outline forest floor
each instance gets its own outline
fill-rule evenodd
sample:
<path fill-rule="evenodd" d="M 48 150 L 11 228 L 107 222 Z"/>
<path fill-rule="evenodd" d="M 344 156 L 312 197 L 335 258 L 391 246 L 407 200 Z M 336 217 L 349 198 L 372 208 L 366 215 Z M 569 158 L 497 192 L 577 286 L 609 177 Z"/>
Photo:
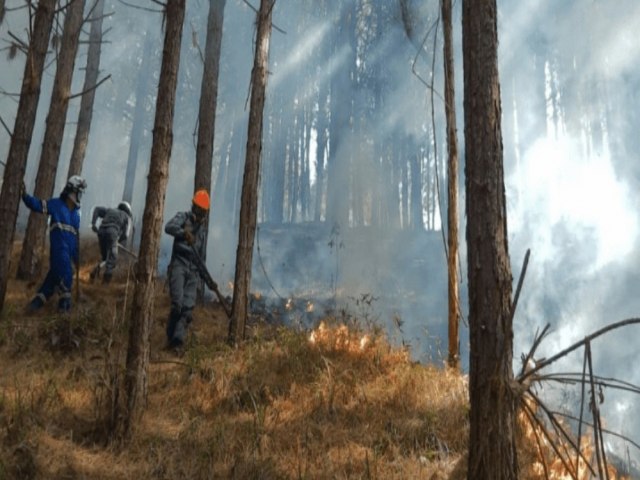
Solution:
<path fill-rule="evenodd" d="M 220 306 L 213 303 L 197 307 L 186 354 L 182 357 L 163 351 L 165 322 L 169 309 L 169 296 L 163 284 L 158 285 L 151 336 L 151 354 L 146 412 L 127 446 L 109 442 L 109 423 L 117 387 L 123 376 L 130 311 L 126 311 L 133 292 L 130 268 L 124 265 L 123 256 L 112 284 L 90 283 L 89 272 L 97 260 L 97 244 L 83 246 L 86 262 L 80 268 L 80 301 L 69 315 L 58 315 L 53 298 L 41 312 L 27 317 L 22 311 L 38 286 L 15 280 L 12 274 L 0 326 L 0 479 L 414 479 L 465 478 L 469 404 L 466 377 L 438 366 L 414 363 L 405 349 L 392 347 L 381 332 L 349 329 L 329 317 L 312 331 L 270 325 L 253 318 L 246 342 L 236 349 L 226 345 L 227 319 Z M 522 478 L 542 478 L 534 466 L 532 442 L 527 442 L 519 455 Z M 17 263 L 19 244 L 11 262 Z"/>

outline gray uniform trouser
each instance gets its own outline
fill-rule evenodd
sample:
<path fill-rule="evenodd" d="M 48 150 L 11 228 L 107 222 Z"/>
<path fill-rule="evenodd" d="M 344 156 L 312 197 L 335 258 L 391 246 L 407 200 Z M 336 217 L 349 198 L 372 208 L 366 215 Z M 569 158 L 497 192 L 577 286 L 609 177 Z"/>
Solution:
<path fill-rule="evenodd" d="M 115 268 L 118 254 L 118 241 L 120 233 L 117 228 L 107 228 L 109 227 L 99 229 L 98 236 L 102 260 L 106 262 L 106 266 L 105 273 L 110 275 Z"/>
<path fill-rule="evenodd" d="M 167 325 L 166 332 L 169 345 L 176 346 L 183 344 L 186 339 L 187 331 L 188 327 L 192 320 L 192 311 L 195 305 L 196 299 L 199 274 L 195 266 L 188 261 L 180 257 L 172 259 L 169 271 L 169 281 L 171 301 L 171 310 Z"/>

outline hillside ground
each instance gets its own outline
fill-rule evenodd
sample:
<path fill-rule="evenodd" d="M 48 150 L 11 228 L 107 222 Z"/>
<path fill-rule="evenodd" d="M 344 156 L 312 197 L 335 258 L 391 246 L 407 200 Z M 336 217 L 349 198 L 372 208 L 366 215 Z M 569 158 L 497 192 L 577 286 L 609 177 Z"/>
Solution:
<path fill-rule="evenodd" d="M 80 270 L 80 300 L 69 315 L 57 314 L 55 297 L 37 314 L 26 316 L 23 309 L 39 285 L 10 279 L 5 309 L 0 326 L 0 420 L 3 430 L 0 447 L 0 478 L 80 478 L 103 479 L 142 478 L 172 479 L 239 478 L 445 478 L 465 450 L 467 422 L 467 397 L 464 377 L 411 362 L 406 351 L 390 347 L 380 334 L 341 329 L 327 318 L 326 328 L 310 332 L 263 324 L 258 318 L 253 320 L 246 343 L 235 350 L 226 345 L 227 319 L 216 303 L 197 307 L 188 349 L 182 358 L 164 351 L 164 326 L 169 308 L 168 292 L 161 279 L 158 285 L 151 340 L 151 358 L 146 412 L 132 440 L 126 447 L 109 442 L 110 410 L 122 376 L 126 350 L 128 309 L 133 288 L 131 271 L 125 255 L 121 255 L 115 280 L 108 286 L 90 282 L 88 274 L 97 261 L 97 244 L 83 245 L 83 263 Z M 19 248 L 17 244 L 12 264 L 17 263 Z"/>
<path fill-rule="evenodd" d="M 450 479 L 464 478 L 468 430 L 468 397 L 466 377 L 438 366 L 415 363 L 405 349 L 391 346 L 380 331 L 363 331 L 328 317 L 311 331 L 268 324 L 253 317 L 246 342 L 235 349 L 226 344 L 227 320 L 220 306 L 209 302 L 197 307 L 186 354 L 180 357 L 163 350 L 165 321 L 169 310 L 169 295 L 162 278 L 158 283 L 151 336 L 151 353 L 146 411 L 130 442 L 125 445 L 110 441 L 109 428 L 124 369 L 130 309 L 133 288 L 131 264 L 122 254 L 113 282 L 107 286 L 89 281 L 89 273 L 99 258 L 96 243 L 86 243 L 80 273 L 80 298 L 69 315 L 58 315 L 54 298 L 38 314 L 24 315 L 24 307 L 39 285 L 16 280 L 13 271 L 0 324 L 0 479 Z M 532 453 L 530 445 L 519 455 L 524 478 L 536 478 Z M 16 265 L 20 246 L 16 243 L 12 264 Z"/>

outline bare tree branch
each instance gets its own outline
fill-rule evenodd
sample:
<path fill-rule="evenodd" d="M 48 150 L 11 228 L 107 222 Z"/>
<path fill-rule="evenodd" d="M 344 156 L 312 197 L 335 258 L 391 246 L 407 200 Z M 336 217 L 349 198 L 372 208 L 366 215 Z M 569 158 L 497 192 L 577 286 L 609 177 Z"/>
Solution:
<path fill-rule="evenodd" d="M 161 10 L 158 10 L 145 7 L 143 7 L 129 3 L 124 0 L 117 0 L 121 3 L 126 6 L 137 9 L 150 12 L 157 13 L 163 13 L 165 9 Z M 160 4 L 163 5 L 164 7 L 164 4 Z M 158 3 L 160 2 L 155 2 Z"/>
<path fill-rule="evenodd" d="M 601 329 L 586 337 L 582 340 L 574 344 L 555 355 L 538 363 L 534 368 L 525 372 L 517 378 L 520 383 L 521 382 L 528 377 L 561 358 L 580 347 L 585 345 L 592 340 L 612 330 L 620 328 L 629 325 L 640 324 L 640 318 L 632 318 L 611 324 Z"/>
<path fill-rule="evenodd" d="M 70 0 L 67 4 L 61 7 L 54 11 L 54 15 L 56 15 L 62 11 L 68 8 L 71 4 L 72 3 L 78 0 Z"/>
<path fill-rule="evenodd" d="M 603 428 L 601 428 L 602 432 L 607 434 L 621 439 L 635 447 L 636 449 L 640 450 L 640 445 L 630 438 L 626 436 L 616 432 Z M 564 417 L 568 419 L 580 422 L 589 427 L 594 428 L 594 425 L 586 421 L 580 419 L 570 414 L 558 411 L 553 411 L 553 414 Z"/>
<path fill-rule="evenodd" d="M 284 30 L 280 28 L 276 25 L 272 23 L 272 28 L 273 28 L 283 34 L 288 34 Z M 258 10 L 250 4 L 247 0 L 243 0 L 243 2 L 247 5 L 257 14 Z M 275 0 L 274 0 L 270 8 L 270 11 L 275 5 Z"/>
<path fill-rule="evenodd" d="M 107 80 L 111 78 L 111 74 L 110 74 L 104 78 L 90 88 L 82 92 L 80 92 L 76 94 L 71 95 L 68 99 L 70 100 L 79 96 L 81 96 L 96 89 L 103 83 Z"/>
<path fill-rule="evenodd" d="M 555 417 L 552 412 L 541 400 L 537 395 L 529 390 L 528 393 L 535 402 L 543 411 L 546 414 L 559 437 L 563 438 L 582 459 L 589 468 L 593 475 L 596 473 L 589 461 L 582 453 L 579 449 L 578 446 L 560 423 Z M 564 459 L 561 458 L 563 461 L 564 464 Z"/>
<path fill-rule="evenodd" d="M 526 405 L 522 408 L 525 415 L 532 427 L 538 449 L 539 456 L 542 463 L 545 476 L 545 480 L 549 480 L 549 470 L 540 439 L 540 435 L 536 426 L 536 425 L 542 429 L 544 429 L 543 425 L 541 425 L 539 420 L 536 418 L 535 413 L 531 411 L 529 407 Z"/>
<path fill-rule="evenodd" d="M 26 43 L 25 42 L 10 31 L 7 31 L 8 35 L 16 41 L 20 46 L 26 50 L 28 49 L 28 44 Z"/>
<path fill-rule="evenodd" d="M 529 362 L 531 360 L 533 360 L 535 352 L 542 341 L 548 333 L 551 324 L 547 324 L 543 329 L 543 330 L 538 336 L 538 329 L 534 337 L 534 341 L 532 347 L 529 352 L 526 356 L 522 355 L 522 369 L 520 375 L 521 377 L 528 368 Z"/>
<path fill-rule="evenodd" d="M 578 480 L 573 470 L 559 450 L 554 439 L 545 426 L 542 421 L 535 414 L 531 408 L 526 402 L 522 402 L 523 408 L 528 412 L 529 418 L 533 419 L 534 423 L 534 430 L 535 432 L 535 424 L 540 429 L 546 438 L 549 444 L 563 464 L 566 470 L 571 476 L 574 480 Z"/>
<path fill-rule="evenodd" d="M 527 268 L 530 255 L 530 249 L 527 249 L 524 260 L 523 261 L 523 265 L 518 282 L 512 305 L 509 320 L 510 325 L 513 320 L 515 313 L 520 293 L 526 273 Z"/>
<path fill-rule="evenodd" d="M 1 95 L 5 95 L 11 97 L 20 97 L 21 94 L 19 93 L 11 93 L 4 90 L 0 88 L 0 93 Z"/>
<path fill-rule="evenodd" d="M 591 351 L 591 343 L 589 340 L 585 345 L 585 354 L 587 358 L 589 373 L 590 386 L 591 386 L 590 392 L 591 396 L 590 405 L 594 422 L 594 435 L 596 456 L 599 472 L 599 478 L 605 478 L 608 480 L 608 472 L 605 452 L 602 441 L 600 411 L 599 413 L 598 403 L 595 397 L 595 387 L 593 379 L 593 369 Z"/>
<path fill-rule="evenodd" d="M 640 386 L 635 385 L 615 378 L 606 378 L 594 375 L 594 382 L 597 386 L 601 386 L 619 390 L 628 391 L 636 394 L 640 394 Z M 582 374 L 576 373 L 554 373 L 552 374 L 544 375 L 535 377 L 538 380 L 544 380 L 555 381 L 561 383 L 572 384 L 583 383 Z"/>
<path fill-rule="evenodd" d="M 194 22 L 191 22 L 192 34 L 192 46 L 197 49 L 201 61 L 204 66 L 205 61 L 203 52 L 198 41 L 197 34 L 197 32 L 193 23 Z"/>
<path fill-rule="evenodd" d="M 4 121 L 0 115 L 0 122 L 5 129 L 11 139 L 13 136 L 13 135 L 11 131 Z"/>

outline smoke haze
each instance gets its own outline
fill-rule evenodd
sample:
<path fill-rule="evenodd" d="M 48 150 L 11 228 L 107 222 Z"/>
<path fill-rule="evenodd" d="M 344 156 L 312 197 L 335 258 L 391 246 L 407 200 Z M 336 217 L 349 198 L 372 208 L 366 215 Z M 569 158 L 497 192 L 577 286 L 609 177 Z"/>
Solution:
<path fill-rule="evenodd" d="M 531 258 L 515 318 L 514 368 L 519 368 L 519 355 L 530 348 L 536 331 L 551 323 L 552 332 L 537 354 L 546 358 L 611 322 L 640 316 L 639 230 L 638 217 L 640 98 L 640 46 L 636 31 L 640 21 L 640 6 L 636 0 L 606 2 L 520 0 L 516 2 L 499 1 L 500 71 L 510 254 L 515 285 L 526 250 L 531 248 Z M 398 4 L 360 0 L 323 15 L 305 2 L 276 2 L 265 116 L 294 115 L 295 105 L 315 102 L 318 92 L 329 85 L 371 110 L 363 124 L 333 140 L 337 159 L 338 176 L 358 178 L 369 188 L 369 199 L 385 198 L 398 189 L 398 182 L 383 176 L 384 169 L 371 160 L 385 140 L 392 139 L 421 154 L 424 168 L 433 168 L 433 155 L 446 153 L 442 99 L 441 39 L 432 58 L 435 10 L 416 1 L 407 2 L 413 21 L 406 23 Z M 256 247 L 253 290 L 269 297 L 312 297 L 329 302 L 340 296 L 342 308 L 377 319 L 397 342 L 407 342 L 418 360 L 440 362 L 445 353 L 447 310 L 446 266 L 437 208 L 432 230 L 379 230 L 369 225 L 335 230 L 329 222 L 289 230 L 267 223 L 261 226 Z M 161 16 L 107 1 L 104 29 L 112 28 L 102 49 L 101 76 L 113 76 L 98 89 L 84 172 L 89 184 L 84 205 L 116 205 L 123 193 L 135 101 L 144 101 L 133 204 L 137 219 L 143 210 L 162 43 Z M 223 33 L 212 189 L 219 175 L 235 175 L 235 188 L 224 198 L 214 196 L 207 265 L 226 294 L 233 278 L 239 195 L 247 128 L 249 81 L 253 59 L 254 13 L 242 0 L 227 0 Z M 197 46 L 204 50 L 208 1 L 189 1 L 185 23 L 169 184 L 165 203 L 165 220 L 190 207 L 195 159 L 195 136 L 202 67 Z M 637 346 L 637 325 L 601 337 L 592 344 L 596 372 L 640 385 L 640 350 Z M 640 442 L 640 403 L 635 396 L 609 391 L 602 406 L 606 426 Z M 375 34 L 354 51 L 347 43 L 328 54 L 351 4 L 373 13 L 356 21 L 379 21 Z M 33 189 L 54 73 L 53 64 L 45 74 L 26 178 L 28 191 Z M 464 164 L 462 92 L 461 15 L 459 1 L 454 8 L 458 134 Z M 0 90 L 19 93 L 25 57 L 20 54 L 14 59 L 0 58 Z M 70 104 L 55 193 L 62 189 L 71 152 L 79 101 Z M 341 70 L 356 55 L 380 75 L 356 90 Z M 25 9 L 8 12 L 0 29 L 0 38 L 7 39 L 9 31 L 24 37 Z M 461 299 L 466 317 L 465 218 L 461 213 Z M 16 97 L 0 96 L 0 116 L 11 129 L 17 106 Z M 276 135 L 263 146 L 265 165 L 278 159 L 284 140 Z M 430 92 L 424 82 L 429 79 L 433 60 L 436 144 L 432 142 Z M 582 357 L 575 354 L 551 369 L 581 372 Z M 86 46 L 76 64 L 73 93 L 82 89 Z M 172 240 L 163 234 L 159 271 L 164 275 Z M 462 327 L 463 368 L 468 368 L 468 330 Z M 7 159 L 9 135 L 0 129 L 0 158 Z M 264 199 L 271 182 L 263 173 L 260 218 L 264 218 Z M 135 94 L 144 69 L 149 71 L 141 100 Z M 568 402 L 564 390 L 545 392 L 558 403 Z M 371 107 L 370 100 L 382 91 L 382 102 Z M 152 45 L 146 63 L 143 52 L 148 38 Z M 362 295 L 370 295 L 376 300 L 363 307 Z M 26 223 L 26 209 L 20 208 L 20 226 Z M 612 441 L 611 446 L 621 453 L 627 446 Z M 7 0 L 8 9 L 23 4 L 18 0 Z M 464 206 L 463 172 L 459 205 Z M 317 178 L 317 165 L 312 161 L 312 179 Z M 83 231 L 91 235 L 85 213 Z M 311 139 L 318 139 L 315 125 Z"/>

